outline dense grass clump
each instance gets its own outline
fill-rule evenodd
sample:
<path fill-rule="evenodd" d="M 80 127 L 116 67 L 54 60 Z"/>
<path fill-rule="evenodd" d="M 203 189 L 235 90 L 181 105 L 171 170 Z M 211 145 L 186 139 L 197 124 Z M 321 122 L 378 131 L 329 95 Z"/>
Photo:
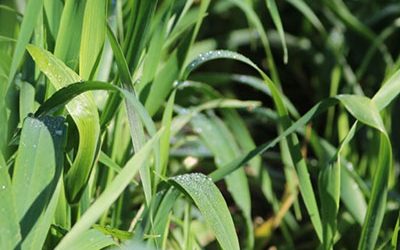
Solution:
<path fill-rule="evenodd" d="M 202 0 L 1 0 L 0 9 L 0 249 L 227 249 L 397 249 L 400 224 L 399 161 L 400 144 L 399 127 L 400 60 L 399 31 L 400 4 L 393 1 Z"/>

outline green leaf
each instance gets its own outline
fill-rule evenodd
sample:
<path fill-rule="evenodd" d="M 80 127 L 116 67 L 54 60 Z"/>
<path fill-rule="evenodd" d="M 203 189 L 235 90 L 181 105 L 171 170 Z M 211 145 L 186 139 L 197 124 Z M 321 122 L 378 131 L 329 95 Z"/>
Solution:
<path fill-rule="evenodd" d="M 389 173 L 392 166 L 392 153 L 390 141 L 386 134 L 387 133 L 381 133 L 380 140 L 379 155 L 377 168 L 373 179 L 372 190 L 370 199 L 368 203 L 368 207 L 366 216 L 364 224 L 362 230 L 361 238 L 359 242 L 358 249 L 375 249 L 375 245 L 379 234 L 386 208 L 388 191 Z"/>
<path fill-rule="evenodd" d="M 181 74 L 187 58 L 188 53 L 196 37 L 201 24 L 202 23 L 204 14 L 207 10 L 210 1 L 206 0 L 200 2 L 200 9 L 195 27 L 186 34 L 182 38 L 177 48 L 172 52 L 162 68 L 159 71 L 151 85 L 149 87 L 148 94 L 146 97 L 145 106 L 148 111 L 150 115 L 154 115 L 160 107 L 168 95 L 170 91 L 173 86 L 174 81 L 178 80 L 178 79 Z"/>
<path fill-rule="evenodd" d="M 241 9 L 246 16 L 247 19 L 250 25 L 251 24 L 255 28 L 259 35 L 265 51 L 266 58 L 268 65 L 268 67 L 271 73 L 271 77 L 274 83 L 278 86 L 280 86 L 280 81 L 279 77 L 274 60 L 272 52 L 270 46 L 266 31 L 263 27 L 262 23 L 256 12 L 255 12 L 250 4 L 246 3 L 246 1 L 238 0 L 228 0 L 231 2 Z"/>
<path fill-rule="evenodd" d="M 76 242 L 81 240 L 82 234 L 92 226 L 101 216 L 117 199 L 125 189 L 137 173 L 139 169 L 146 161 L 151 151 L 158 141 L 164 130 L 160 130 L 155 136 L 144 145 L 142 149 L 131 158 L 104 191 L 90 207 L 86 211 L 59 244 L 56 249 L 71 249 L 70 246 Z"/>
<path fill-rule="evenodd" d="M 21 80 L 20 85 L 20 97 L 19 101 L 20 117 L 20 121 L 21 123 L 28 114 L 34 111 L 35 92 L 35 88 L 29 83 Z"/>
<path fill-rule="evenodd" d="M 27 117 L 23 125 L 13 175 L 12 184 L 15 200 L 16 213 L 17 217 L 20 221 L 22 242 L 21 245 L 22 249 L 36 249 L 41 248 L 45 240 L 48 229 L 49 230 L 60 188 L 58 184 L 60 181 L 63 163 L 63 150 L 66 132 L 63 118 L 44 117 L 39 119 Z"/>
<path fill-rule="evenodd" d="M 158 66 L 161 60 L 162 54 L 162 49 L 165 42 L 168 21 L 170 16 L 170 12 L 168 11 L 157 26 L 150 40 L 149 44 L 148 53 L 144 61 L 143 71 L 143 75 L 141 80 L 141 84 L 139 85 L 137 90 L 140 94 L 141 89 L 147 86 L 154 78 L 156 74 Z"/>
<path fill-rule="evenodd" d="M 69 245 L 69 249 L 96 250 L 104 249 L 104 248 L 117 244 L 113 241 L 112 237 L 108 236 L 101 232 L 97 229 L 90 229 L 82 233 L 78 240 L 76 240 L 73 244 Z"/>
<path fill-rule="evenodd" d="M 118 173 L 120 172 L 121 168 L 117 163 L 116 163 L 108 156 L 102 151 L 101 151 L 99 155 L 98 161 L 103 164 L 105 165 L 114 171 Z"/>
<path fill-rule="evenodd" d="M 348 111 L 360 121 L 374 128 L 380 132 L 380 145 L 378 155 L 378 163 L 377 168 L 374 174 L 371 196 L 368 205 L 367 213 L 363 227 L 360 241 L 358 247 L 360 249 L 374 249 L 383 220 L 387 201 L 386 200 L 388 193 L 388 186 L 390 169 L 392 166 L 392 152 L 390 140 L 387 134 L 377 106 L 375 104 L 374 100 L 365 97 L 346 95 L 339 95 L 337 98 L 342 102 Z M 350 132 L 348 137 L 343 141 L 347 141 L 354 136 Z"/>
<path fill-rule="evenodd" d="M 129 71 L 127 62 L 123 54 L 122 49 L 118 43 L 110 27 L 108 27 L 107 32 L 110 43 L 112 48 L 121 77 L 122 85 L 126 90 L 133 95 L 131 99 L 135 101 L 138 98 L 136 98 L 132 83 L 132 78 Z M 139 105 L 133 107 L 129 104 L 128 100 L 125 100 L 125 105 L 128 117 L 130 132 L 131 130 L 131 137 L 134 149 L 137 153 L 143 146 L 145 141 L 145 136 L 142 122 L 139 118 L 138 110 L 137 109 Z M 152 189 L 150 171 L 147 166 L 143 166 L 140 170 L 140 174 L 145 195 L 146 201 L 148 203 L 150 202 L 152 195 Z M 139 101 L 134 103 L 139 104 Z M 119 101 L 117 98 L 116 102 Z"/>
<path fill-rule="evenodd" d="M 231 133 L 221 120 L 220 120 L 215 117 L 209 118 L 201 114 L 199 114 L 192 119 L 192 126 L 197 133 L 201 136 L 202 140 L 212 152 L 215 158 L 215 164 L 219 169 L 232 160 L 240 155 L 239 149 Z M 253 231 L 251 226 L 251 201 L 248 181 L 243 168 L 226 177 L 225 182 L 226 180 L 227 187 L 235 202 L 242 211 L 248 227 L 247 234 L 247 246 L 249 249 L 253 248 Z"/>
<path fill-rule="evenodd" d="M 0 249 L 14 249 L 17 245 L 21 238 L 20 231 L 20 227 L 17 219 L 15 201 L 10 178 L 6 167 L 5 162 L 0 162 L 0 199 L 2 202 L 2 207 L 0 210 Z"/>
<path fill-rule="evenodd" d="M 166 129 L 166 131 L 163 135 L 160 141 L 160 158 L 161 156 L 160 163 L 160 168 L 157 172 L 159 175 L 164 176 L 167 172 L 168 163 L 169 157 L 171 129 L 171 122 L 173 114 L 173 106 L 175 101 L 175 97 L 176 91 L 173 91 L 170 96 L 163 114 L 162 122 L 162 126 Z"/>
<path fill-rule="evenodd" d="M 169 179 L 184 191 L 194 202 L 204 217 L 210 227 L 213 231 L 222 249 L 227 249 L 231 250 L 240 249 L 234 225 L 225 201 L 218 189 L 212 181 L 204 175 L 199 173 L 195 173 L 191 174 L 187 174 L 174 177 Z"/>
<path fill-rule="evenodd" d="M 27 2 L 26 11 L 24 15 L 24 18 L 21 25 L 21 29 L 18 37 L 15 49 L 13 56 L 8 78 L 8 82 L 11 83 L 15 75 L 18 66 L 24 54 L 26 45 L 28 44 L 38 20 L 39 15 L 40 16 L 43 5 L 43 0 L 32 0 Z"/>
<path fill-rule="evenodd" d="M 282 128 L 288 130 L 292 123 L 288 117 L 288 113 L 283 96 L 276 85 L 270 79 L 265 73 L 250 60 L 244 56 L 235 52 L 223 50 L 218 50 L 216 51 L 211 51 L 201 54 L 188 65 L 183 74 L 184 79 L 195 69 L 206 62 L 212 60 L 225 58 L 226 59 L 231 59 L 245 63 L 255 69 L 261 76 L 271 92 L 271 95 L 278 113 L 281 119 L 281 124 Z M 298 137 L 294 134 L 289 137 L 287 142 L 289 152 L 290 152 L 292 162 L 296 167 L 297 174 L 299 179 L 299 183 L 300 191 L 306 206 L 307 210 L 319 239 L 322 241 L 322 227 L 319 212 L 310 177 L 306 163 L 302 156 L 298 146 L 299 142 Z M 260 152 L 255 151 L 250 153 L 242 159 L 238 159 L 237 163 L 243 160 L 250 160 Z M 305 115 L 311 115 L 315 112 L 319 112 L 320 107 L 316 106 Z M 327 99 L 325 103 L 321 104 L 323 107 L 333 100 Z M 275 142 L 275 143 L 285 139 L 285 135 Z M 220 168 L 221 173 L 225 171 Z M 217 176 L 221 177 L 218 172 Z M 294 127 L 293 133 L 296 129 Z"/>
<path fill-rule="evenodd" d="M 157 5 L 158 0 L 153 1 L 137 1 L 133 2 L 132 7 L 133 11 L 130 11 L 128 20 L 125 24 L 127 28 L 125 39 L 123 45 L 123 51 L 127 61 L 130 66 L 133 70 L 137 69 L 138 64 L 141 54 L 139 51 L 142 52 L 145 45 L 145 42 L 148 36 L 148 32 L 150 27 L 151 19 L 154 15 L 154 11 Z"/>
<path fill-rule="evenodd" d="M 393 249 L 398 249 L 399 243 L 398 245 L 398 240 L 400 232 L 400 214 L 399 214 L 393 233 L 391 243 L 391 247 L 392 245 Z"/>
<path fill-rule="evenodd" d="M 381 110 L 388 106 L 399 94 L 400 92 L 400 70 L 397 70 L 388 80 L 383 83 L 383 85 L 374 96 L 372 99 L 373 99 L 378 109 Z"/>
<path fill-rule="evenodd" d="M 91 93 L 85 93 L 78 96 L 65 107 L 71 115 L 79 131 L 79 143 L 78 150 L 73 163 L 65 178 L 65 185 L 67 198 L 69 202 L 74 203 L 79 201 L 81 193 L 86 186 L 93 164 L 96 153 L 98 140 L 100 129 L 97 108 Z M 28 50 L 39 68 L 49 79 L 55 88 L 59 89 L 75 82 L 82 81 L 79 76 L 62 62 L 50 53 L 38 47 L 32 45 L 28 45 Z"/>
<path fill-rule="evenodd" d="M 284 31 L 282 23 L 280 16 L 275 0 L 266 0 L 266 3 L 271 16 L 275 26 L 276 27 L 280 37 L 283 49 L 283 55 L 284 53 L 283 60 L 286 65 L 288 61 L 288 54 L 285 37 Z"/>
<path fill-rule="evenodd" d="M 384 133 L 385 133 L 385 128 L 381 117 L 379 113 L 378 109 L 373 101 L 367 97 L 352 95 L 339 95 L 334 98 L 338 98 L 346 108 L 355 118 L 363 123 L 376 129 Z"/>
<path fill-rule="evenodd" d="M 337 214 L 339 209 L 340 193 L 340 172 L 341 174 L 340 165 L 336 162 L 332 162 L 334 163 L 329 163 L 321 169 L 319 177 L 319 186 L 321 202 L 321 216 L 323 231 L 323 248 L 327 250 L 333 249 L 334 242 L 334 238 L 336 234 L 337 226 Z"/>
<path fill-rule="evenodd" d="M 60 24 L 61 17 L 63 9 L 63 1 L 61 0 L 44 0 L 44 8 L 46 16 L 46 18 L 49 28 L 51 34 L 53 38 L 57 38 L 58 31 Z"/>
<path fill-rule="evenodd" d="M 65 0 L 65 3 L 60 22 L 59 30 L 57 35 L 54 53 L 54 55 L 65 63 L 69 67 L 73 69 L 77 68 L 78 62 L 79 52 L 81 37 L 84 12 L 86 1 Z"/>
<path fill-rule="evenodd" d="M 157 235 L 161 235 L 161 237 L 155 237 L 154 239 L 156 246 L 162 246 L 164 245 L 168 236 L 168 226 L 169 224 L 171 211 L 175 204 L 180 194 L 179 190 L 173 187 L 170 187 L 161 198 L 160 203 L 154 216 L 154 222 L 151 226 L 151 233 Z M 160 193 L 157 194 L 160 195 Z"/>
<path fill-rule="evenodd" d="M 320 33 L 325 34 L 326 32 L 321 22 L 317 16 L 308 5 L 304 1 L 290 0 L 285 0 L 288 2 L 300 11 L 310 22 Z"/>
<path fill-rule="evenodd" d="M 251 151 L 247 154 L 240 157 L 223 167 L 211 173 L 210 177 L 216 181 L 237 169 L 257 155 L 273 147 L 286 136 L 287 136 L 306 124 L 322 112 L 324 112 L 331 106 L 335 104 L 339 101 L 345 106 L 347 110 L 363 123 L 376 129 L 381 133 L 381 138 L 380 149 L 378 153 L 379 158 L 376 173 L 373 182 L 372 192 L 367 211 L 367 216 L 363 227 L 362 236 L 359 245 L 359 249 L 373 249 L 376 243 L 376 241 L 385 210 L 386 202 L 388 177 L 392 159 L 391 146 L 377 108 L 373 102 L 369 98 L 352 95 L 340 95 L 331 99 L 326 99 L 316 105 L 303 116 L 271 142 L 268 142 Z M 337 182 L 339 175 L 335 174 L 336 181 L 332 184 L 331 188 L 335 203 L 337 203 Z M 345 139 L 343 143 L 348 143 L 354 134 L 352 132 L 351 135 Z"/>
<path fill-rule="evenodd" d="M 107 0 L 88 0 L 86 4 L 84 15 L 82 33 L 82 37 L 80 46 L 79 63 L 79 70 L 80 76 L 84 79 L 90 79 L 96 63 L 101 53 L 102 48 L 104 43 L 106 31 L 106 18 Z"/>

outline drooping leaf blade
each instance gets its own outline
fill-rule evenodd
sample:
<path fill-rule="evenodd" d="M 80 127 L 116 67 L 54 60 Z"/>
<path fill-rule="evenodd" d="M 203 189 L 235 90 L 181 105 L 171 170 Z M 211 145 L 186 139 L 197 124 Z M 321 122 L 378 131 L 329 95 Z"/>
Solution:
<path fill-rule="evenodd" d="M 93 164 L 96 153 L 99 134 L 100 130 L 99 119 L 96 105 L 91 93 L 85 93 L 78 96 L 71 102 L 67 105 L 67 109 L 74 120 L 79 132 L 79 144 L 77 153 L 73 163 L 65 178 L 66 194 L 69 202 L 76 203 L 79 199 L 82 191 L 87 183 Z M 39 68 L 49 79 L 55 88 L 59 89 L 73 83 L 81 81 L 80 77 L 52 54 L 34 45 L 28 45 L 27 49 L 33 58 Z"/>
<path fill-rule="evenodd" d="M 225 201 L 218 189 L 212 181 L 204 175 L 199 173 L 195 173 L 191 174 L 187 174 L 174 177 L 170 179 L 172 182 L 177 184 L 194 202 L 201 212 L 208 224 L 214 232 L 215 235 L 222 249 L 240 249 L 239 244 L 234 225 Z"/>

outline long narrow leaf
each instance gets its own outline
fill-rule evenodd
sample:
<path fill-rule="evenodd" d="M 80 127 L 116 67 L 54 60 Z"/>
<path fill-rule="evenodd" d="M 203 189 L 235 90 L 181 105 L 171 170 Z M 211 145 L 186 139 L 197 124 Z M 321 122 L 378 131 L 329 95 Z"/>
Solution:
<path fill-rule="evenodd" d="M 100 129 L 97 108 L 90 93 L 85 93 L 80 95 L 67 105 L 67 109 L 71 115 L 75 122 L 79 132 L 79 147 L 75 158 L 73 164 L 67 174 L 65 179 L 66 193 L 69 202 L 75 203 L 79 200 L 81 193 L 86 185 L 93 165 L 93 161 L 95 157 Z M 50 53 L 36 46 L 29 45 L 28 50 L 38 66 L 50 80 L 56 89 L 59 89 L 75 82 L 82 81 L 79 76 L 62 62 Z"/>
<path fill-rule="evenodd" d="M 204 175 L 197 173 L 189 174 L 177 176 L 171 179 L 175 183 L 184 190 L 187 195 L 194 201 L 209 225 L 214 232 L 219 243 L 223 249 L 240 249 L 238 241 L 233 222 L 226 204 L 221 194 L 218 189 L 212 181 Z"/>
<path fill-rule="evenodd" d="M 62 240 L 56 249 L 70 249 L 70 246 L 81 239 L 81 234 L 90 228 L 100 217 L 102 213 L 108 209 L 124 190 L 128 185 L 136 174 L 141 166 L 145 163 L 151 151 L 162 134 L 162 130 L 160 130 L 154 137 L 145 144 L 143 148 L 132 157 L 122 169 L 112 182 L 106 189 L 81 217 L 79 221 L 75 224 L 71 230 Z"/>

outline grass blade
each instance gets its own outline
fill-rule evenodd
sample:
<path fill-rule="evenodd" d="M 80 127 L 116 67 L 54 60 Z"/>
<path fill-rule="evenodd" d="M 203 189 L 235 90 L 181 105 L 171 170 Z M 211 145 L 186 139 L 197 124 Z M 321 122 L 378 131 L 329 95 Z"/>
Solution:
<path fill-rule="evenodd" d="M 108 37 L 119 69 L 122 82 L 122 86 L 127 90 L 124 90 L 132 95 L 131 102 L 136 100 L 135 92 L 133 88 L 132 79 L 129 71 L 127 62 L 123 54 L 122 49 L 119 45 L 112 31 L 109 26 L 107 31 Z M 128 116 L 129 125 L 131 133 L 131 137 L 134 149 L 137 153 L 143 146 L 145 142 L 145 136 L 143 128 L 143 124 L 139 118 L 139 114 L 137 109 L 139 105 L 132 107 L 132 102 L 130 105 L 128 99 L 125 100 L 125 105 Z M 152 188 L 150 171 L 149 167 L 144 165 L 140 170 L 140 174 L 144 190 L 146 201 L 149 205 L 152 195 Z M 134 103 L 139 104 L 139 101 Z"/>
<path fill-rule="evenodd" d="M 394 249 L 398 249 L 399 243 L 398 245 L 398 240 L 400 232 L 400 213 L 399 216 L 398 216 L 394 231 L 393 232 L 392 240 L 391 241 L 391 245 L 393 248 Z"/>
<path fill-rule="evenodd" d="M 61 17 L 59 31 L 57 35 L 54 53 L 54 55 L 65 63 L 69 67 L 73 69 L 77 67 L 79 60 L 78 61 L 82 29 L 82 25 L 84 12 L 86 1 L 66 0 L 64 8 Z"/>
<path fill-rule="evenodd" d="M 78 202 L 81 194 L 87 183 L 93 164 L 96 153 L 99 134 L 100 130 L 98 112 L 91 93 L 84 93 L 76 98 L 67 105 L 67 109 L 74 120 L 79 132 L 79 144 L 77 153 L 73 163 L 65 178 L 66 195 L 70 203 Z M 29 45 L 28 50 L 39 68 L 50 80 L 56 89 L 59 89 L 75 82 L 82 81 L 79 76 L 62 62 L 50 53 L 36 46 Z"/>
<path fill-rule="evenodd" d="M 8 77 L 8 82 L 11 83 L 15 75 L 18 66 L 24 54 L 26 46 L 29 42 L 40 15 L 42 11 L 43 4 L 43 0 L 28 1 L 27 10 L 25 14 L 24 13 L 24 18 L 22 22 L 21 28 L 12 59 L 11 65 Z"/>
<path fill-rule="evenodd" d="M 18 244 L 21 238 L 20 232 L 20 228 L 17 217 L 13 191 L 11 181 L 4 161 L 0 161 L 0 199 L 2 202 L 2 209 L 0 209 L 0 249 L 14 249 Z"/>
<path fill-rule="evenodd" d="M 103 249 L 111 246 L 116 245 L 116 244 L 113 239 L 109 236 L 107 236 L 100 232 L 96 229 L 90 229 L 84 232 L 83 232 L 79 239 L 74 242 L 72 243 L 74 244 L 69 245 L 69 249 L 76 249 L 95 250 Z"/>
<path fill-rule="evenodd" d="M 54 210 L 60 188 L 58 184 L 61 176 L 63 161 L 63 150 L 66 131 L 63 118 L 44 117 L 41 119 L 32 118 L 28 117 L 25 121 L 22 129 L 20 143 L 14 169 L 12 184 L 15 197 L 15 204 L 17 217 L 20 221 L 22 241 L 20 247 L 23 249 L 34 249 L 41 248 L 44 242 L 49 229 Z"/>
<path fill-rule="evenodd" d="M 222 249 L 240 249 L 233 222 L 224 199 L 218 189 L 212 181 L 204 175 L 197 173 L 192 174 L 187 174 L 174 177 L 170 180 L 183 190 L 185 194 L 189 196 L 194 202 L 201 212 L 208 224 L 212 229 Z"/>
<path fill-rule="evenodd" d="M 106 18 L 107 0 L 88 0 L 86 4 L 83 22 L 82 35 L 80 47 L 79 62 L 79 70 L 80 76 L 84 79 L 90 79 L 93 74 L 94 67 L 101 53 L 102 48 L 104 43 L 106 31 Z"/>
<path fill-rule="evenodd" d="M 155 136 L 144 145 L 144 147 L 131 158 L 101 195 L 97 199 L 82 216 L 78 222 L 73 226 L 71 230 L 62 240 L 56 249 L 70 249 L 70 246 L 81 239 L 82 234 L 87 230 L 99 219 L 103 212 L 107 210 L 115 201 L 128 185 L 136 174 L 146 161 L 151 151 L 154 147 L 162 133 L 161 129 Z"/>
<path fill-rule="evenodd" d="M 235 52 L 223 50 L 218 50 L 216 51 L 211 51 L 201 54 L 188 65 L 183 75 L 184 79 L 195 69 L 201 65 L 211 60 L 219 59 L 223 58 L 227 59 L 231 59 L 242 62 L 252 67 L 261 75 L 271 92 L 274 103 L 278 113 L 282 120 L 281 125 L 284 129 L 288 130 L 291 126 L 291 122 L 288 117 L 288 112 L 286 108 L 283 96 L 280 92 L 277 87 L 262 70 L 258 67 L 250 60 L 242 55 Z M 307 166 L 302 156 L 298 146 L 298 138 L 294 133 L 288 140 L 288 144 L 290 153 L 293 163 L 296 167 L 297 174 L 299 179 L 299 187 L 309 215 L 310 215 L 312 223 L 320 241 L 322 241 L 322 227 L 317 204 Z M 317 105 L 304 116 L 311 115 L 315 112 L 318 112 L 320 107 Z M 320 105 L 324 106 L 333 100 L 327 99 L 328 100 Z M 275 141 L 278 142 L 286 137 L 284 135 L 283 137 L 279 137 L 280 139 Z M 257 153 L 251 156 L 249 160 L 258 154 Z"/>
<path fill-rule="evenodd" d="M 215 117 L 211 118 L 206 117 L 205 115 L 199 114 L 192 119 L 192 125 L 195 131 L 198 131 L 203 141 L 212 152 L 214 156 L 216 166 L 220 168 L 239 155 L 239 149 L 235 141 L 234 141 L 231 133 L 223 123 Z M 254 240 L 253 231 L 251 227 L 251 206 L 249 185 L 243 168 L 226 177 L 226 180 L 227 187 L 235 202 L 242 212 L 247 224 L 247 242 L 246 247 L 249 249 L 253 248 Z"/>
<path fill-rule="evenodd" d="M 288 61 L 288 51 L 287 49 L 285 36 L 283 27 L 279 12 L 277 7 L 276 4 L 275 0 L 266 0 L 266 3 L 271 16 L 275 26 L 276 27 L 280 37 L 283 49 L 283 55 L 284 53 L 283 59 L 283 61 L 286 65 Z"/>

